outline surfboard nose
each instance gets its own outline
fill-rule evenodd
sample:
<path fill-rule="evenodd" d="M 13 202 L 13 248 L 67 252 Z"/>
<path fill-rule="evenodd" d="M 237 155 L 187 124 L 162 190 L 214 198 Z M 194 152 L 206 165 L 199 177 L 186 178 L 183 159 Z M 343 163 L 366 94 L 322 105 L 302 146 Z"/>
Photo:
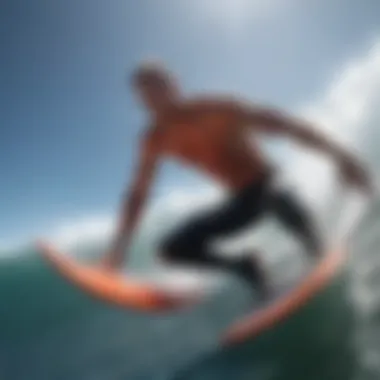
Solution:
<path fill-rule="evenodd" d="M 186 292 L 170 291 L 134 278 L 129 277 L 113 270 L 106 270 L 101 266 L 95 265 L 93 266 L 82 264 L 67 255 L 60 252 L 50 244 L 39 240 L 36 244 L 39 252 L 42 256 L 51 266 L 55 270 L 69 282 L 73 284 L 91 296 L 115 305 L 126 308 L 130 308 L 153 312 L 160 312 L 176 310 L 190 306 L 197 302 L 201 296 L 200 291 Z"/>

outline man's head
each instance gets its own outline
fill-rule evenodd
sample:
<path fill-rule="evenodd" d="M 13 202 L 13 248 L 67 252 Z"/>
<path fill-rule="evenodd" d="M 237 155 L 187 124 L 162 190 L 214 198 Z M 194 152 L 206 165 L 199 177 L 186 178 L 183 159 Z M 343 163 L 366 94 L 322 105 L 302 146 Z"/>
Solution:
<path fill-rule="evenodd" d="M 159 111 L 176 101 L 179 95 L 176 82 L 171 72 L 162 65 L 156 62 L 142 62 L 135 70 L 132 74 L 132 85 L 147 108 L 152 111 Z"/>

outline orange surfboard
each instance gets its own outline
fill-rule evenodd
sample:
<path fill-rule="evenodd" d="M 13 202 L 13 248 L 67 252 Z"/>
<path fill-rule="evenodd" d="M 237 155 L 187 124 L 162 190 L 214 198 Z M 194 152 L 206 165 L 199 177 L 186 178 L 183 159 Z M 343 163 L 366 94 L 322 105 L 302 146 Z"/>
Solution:
<path fill-rule="evenodd" d="M 44 259 L 59 273 L 70 282 L 74 284 L 90 295 L 107 302 L 118 306 L 154 312 L 155 311 L 165 311 L 182 308 L 190 305 L 197 301 L 201 295 L 196 292 L 184 293 L 171 291 L 161 288 L 156 285 L 147 283 L 140 280 L 131 278 L 124 274 L 115 271 L 108 271 L 99 266 L 91 266 L 88 264 L 82 264 L 64 254 L 49 244 L 44 242 L 39 242 L 37 245 L 38 250 Z"/>
<path fill-rule="evenodd" d="M 366 209 L 360 200 L 354 204 L 352 209 L 347 208 L 347 214 L 334 239 L 339 248 L 328 251 L 315 266 L 296 286 L 264 304 L 261 308 L 255 308 L 248 316 L 244 317 L 227 329 L 222 335 L 220 343 L 225 346 L 240 343 L 256 336 L 280 323 L 295 314 L 314 297 L 330 284 L 335 277 L 339 275 L 346 261 L 347 251 L 347 239 L 349 234 L 360 221 Z M 47 243 L 38 243 L 38 249 L 45 260 L 67 280 L 91 295 L 112 304 L 124 307 L 153 312 L 173 310 L 194 304 L 204 294 L 197 290 L 189 294 L 172 292 L 121 273 L 108 271 L 101 267 L 82 264 L 62 253 Z"/>
<path fill-rule="evenodd" d="M 90 295 L 114 305 L 151 312 L 164 311 L 170 311 L 192 305 L 200 298 L 200 294 L 176 294 L 159 288 L 155 285 L 131 278 L 124 274 L 106 270 L 98 266 L 92 266 L 80 263 L 59 251 L 51 245 L 44 243 L 38 243 L 38 249 L 41 254 L 51 266 L 70 282 L 74 284 Z M 260 309 L 255 308 L 252 313 L 231 326 L 222 336 L 221 343 L 227 345 L 238 343 L 251 338 L 275 325 L 294 313 L 331 282 L 345 262 L 344 249 L 337 249 L 328 253 L 303 280 L 291 290 L 278 298 L 273 300 Z"/>

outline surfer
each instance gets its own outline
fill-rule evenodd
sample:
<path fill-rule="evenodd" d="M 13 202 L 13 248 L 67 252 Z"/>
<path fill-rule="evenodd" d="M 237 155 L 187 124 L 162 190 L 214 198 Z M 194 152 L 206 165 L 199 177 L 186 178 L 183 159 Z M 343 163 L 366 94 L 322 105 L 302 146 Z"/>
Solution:
<path fill-rule="evenodd" d="M 273 183 L 277 175 L 275 170 L 260 153 L 256 141 L 247 138 L 248 133 L 274 135 L 289 137 L 311 148 L 316 149 L 330 156 L 338 166 L 343 177 L 349 184 L 365 190 L 370 188 L 369 178 L 365 169 L 353 155 L 335 144 L 315 130 L 306 122 L 271 108 L 255 105 L 233 97 L 219 96 L 185 96 L 170 70 L 159 64 L 145 62 L 138 66 L 132 75 L 131 83 L 149 115 L 150 124 L 141 137 L 139 158 L 132 185 L 124 198 L 118 230 L 110 250 L 104 260 L 104 265 L 113 270 L 121 265 L 130 246 L 133 232 L 141 214 L 159 162 L 162 157 L 170 157 L 186 165 L 200 170 L 216 180 L 230 192 L 229 196 L 223 204 L 211 210 L 204 211 L 191 218 L 166 238 L 159 248 L 161 257 L 168 262 L 187 265 L 194 265 L 231 271 L 265 292 L 267 284 L 257 256 L 247 252 L 234 259 L 222 257 L 209 246 L 214 239 L 233 234 L 257 221 L 266 214 L 271 213 L 301 242 L 311 257 L 318 258 L 322 251 L 321 242 L 308 212 L 293 194 L 274 188 Z"/>

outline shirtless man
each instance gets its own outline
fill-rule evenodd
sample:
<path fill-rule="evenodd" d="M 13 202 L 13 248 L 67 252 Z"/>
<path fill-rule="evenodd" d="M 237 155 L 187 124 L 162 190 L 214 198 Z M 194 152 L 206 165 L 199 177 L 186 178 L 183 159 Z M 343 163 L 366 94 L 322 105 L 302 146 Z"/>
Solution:
<path fill-rule="evenodd" d="M 232 234 L 257 221 L 266 213 L 273 213 L 302 243 L 309 254 L 315 258 L 321 255 L 321 244 L 309 216 L 294 197 L 287 193 L 275 190 L 271 185 L 276 174 L 252 142 L 247 142 L 247 131 L 272 135 L 288 136 L 310 147 L 328 154 L 337 164 L 345 180 L 351 184 L 365 190 L 369 190 L 369 181 L 365 170 L 350 153 L 337 146 L 311 128 L 306 122 L 293 118 L 275 110 L 244 103 L 236 99 L 216 96 L 190 98 L 183 96 L 171 73 L 162 66 L 145 63 L 138 67 L 132 75 L 132 85 L 150 114 L 151 124 L 142 137 L 139 161 L 131 189 L 125 199 L 121 212 L 119 227 L 112 246 L 105 258 L 105 265 L 109 268 L 118 268 L 122 263 L 125 253 L 129 248 L 133 232 L 141 214 L 159 159 L 163 156 L 168 156 L 202 171 L 217 180 L 232 193 L 225 203 L 211 211 L 205 211 L 192 218 L 162 242 L 159 255 L 168 262 L 229 270 L 261 289 L 266 290 L 266 282 L 257 260 L 250 253 L 238 259 L 222 258 L 210 248 L 210 242 L 216 238 Z"/>

